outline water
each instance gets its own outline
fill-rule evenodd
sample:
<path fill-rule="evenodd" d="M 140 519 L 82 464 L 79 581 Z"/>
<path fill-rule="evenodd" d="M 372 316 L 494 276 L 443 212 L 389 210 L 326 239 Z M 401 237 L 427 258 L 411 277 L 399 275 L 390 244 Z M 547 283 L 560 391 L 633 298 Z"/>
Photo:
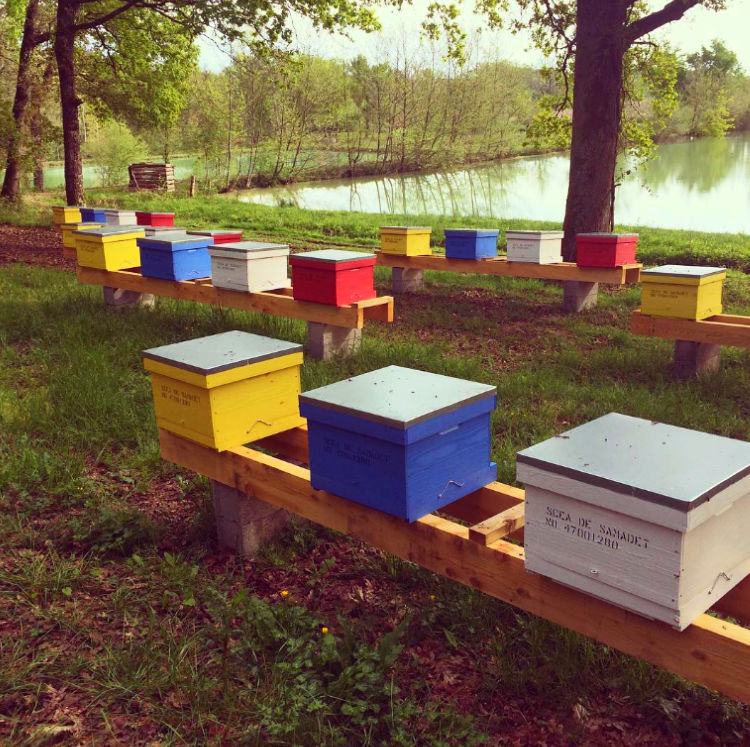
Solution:
<path fill-rule="evenodd" d="M 237 193 L 239 200 L 275 206 L 289 201 L 301 208 L 389 213 L 521 218 L 562 222 L 568 179 L 568 159 L 566 154 L 525 158 L 466 169 L 431 174 L 338 180 L 267 189 L 245 190 Z M 725 138 L 696 140 L 660 146 L 657 158 L 626 179 L 617 191 L 615 213 L 618 224 L 724 232 L 750 233 L 750 132 Z"/>

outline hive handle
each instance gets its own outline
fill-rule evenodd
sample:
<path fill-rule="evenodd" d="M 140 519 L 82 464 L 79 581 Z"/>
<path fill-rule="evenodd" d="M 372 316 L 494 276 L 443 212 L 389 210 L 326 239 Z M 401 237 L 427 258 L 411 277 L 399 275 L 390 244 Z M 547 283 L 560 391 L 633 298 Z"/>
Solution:
<path fill-rule="evenodd" d="M 464 487 L 464 483 L 458 482 L 453 480 L 449 480 L 445 485 L 442 491 L 438 495 L 438 499 L 442 499 L 450 486 L 453 485 L 460 488 Z"/>

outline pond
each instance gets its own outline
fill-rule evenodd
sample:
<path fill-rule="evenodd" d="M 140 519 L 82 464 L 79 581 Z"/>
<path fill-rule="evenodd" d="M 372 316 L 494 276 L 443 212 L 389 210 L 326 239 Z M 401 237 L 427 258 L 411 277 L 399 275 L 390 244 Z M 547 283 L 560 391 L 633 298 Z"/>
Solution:
<path fill-rule="evenodd" d="M 566 154 L 523 158 L 463 169 L 426 174 L 338 180 L 300 184 L 268 189 L 244 190 L 236 193 L 239 200 L 268 205 L 293 204 L 301 208 L 389 213 L 520 218 L 561 222 L 563 218 L 568 178 L 568 158 Z M 661 145 L 656 158 L 632 174 L 617 191 L 615 212 L 618 224 L 710 231 L 750 233 L 750 132 L 724 138 L 695 140 Z"/>

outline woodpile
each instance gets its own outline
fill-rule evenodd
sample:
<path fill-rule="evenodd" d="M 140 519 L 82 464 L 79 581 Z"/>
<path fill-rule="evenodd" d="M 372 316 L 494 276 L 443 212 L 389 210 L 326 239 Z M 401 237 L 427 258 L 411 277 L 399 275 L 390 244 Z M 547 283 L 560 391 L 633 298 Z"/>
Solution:
<path fill-rule="evenodd" d="M 128 166 L 129 176 L 129 188 L 131 191 L 140 190 L 164 190 L 168 192 L 175 192 L 175 185 L 174 168 L 173 164 L 153 163 L 139 163 Z"/>

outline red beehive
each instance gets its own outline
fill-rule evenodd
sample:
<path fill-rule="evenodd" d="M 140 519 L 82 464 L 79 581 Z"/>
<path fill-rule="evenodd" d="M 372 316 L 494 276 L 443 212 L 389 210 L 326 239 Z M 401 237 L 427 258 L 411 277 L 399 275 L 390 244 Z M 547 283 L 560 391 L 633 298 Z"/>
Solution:
<path fill-rule="evenodd" d="M 219 229 L 215 230 L 195 231 L 188 231 L 188 234 L 193 235 L 205 236 L 213 238 L 214 245 L 233 243 L 239 242 L 243 240 L 243 235 L 241 231 L 226 229 Z"/>
<path fill-rule="evenodd" d="M 374 298 L 376 294 L 374 288 L 374 273 L 375 255 L 351 251 L 331 250 L 320 250 L 291 256 L 293 298 L 300 300 L 338 306 L 347 306 L 354 302 Z"/>
<path fill-rule="evenodd" d="M 175 213 L 142 212 L 136 211 L 135 216 L 138 225 L 159 226 L 165 226 L 170 227 L 174 225 Z"/>
<path fill-rule="evenodd" d="M 593 233 L 585 233 L 576 235 L 576 264 L 581 267 L 616 267 L 636 263 L 636 248 L 639 234 Z"/>

